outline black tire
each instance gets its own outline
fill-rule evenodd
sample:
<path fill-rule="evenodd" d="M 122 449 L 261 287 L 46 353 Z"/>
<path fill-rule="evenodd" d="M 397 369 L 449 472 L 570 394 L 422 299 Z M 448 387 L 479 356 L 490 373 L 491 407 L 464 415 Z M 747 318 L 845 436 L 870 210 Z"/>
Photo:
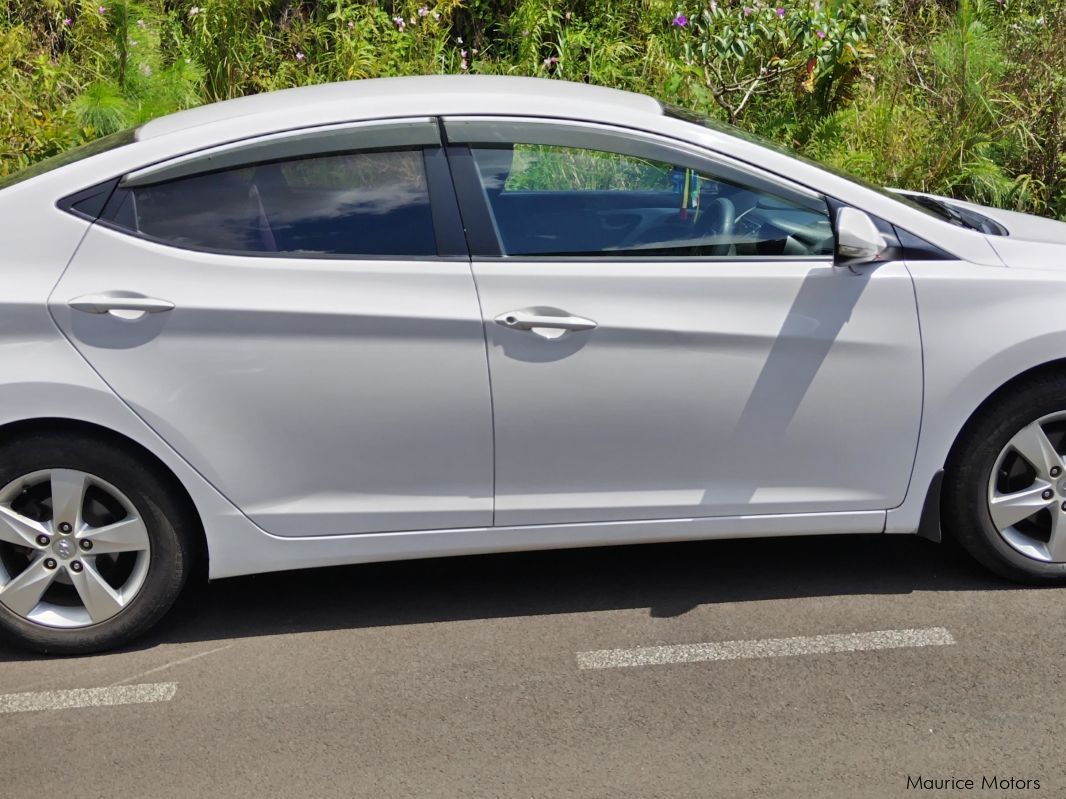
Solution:
<path fill-rule="evenodd" d="M 161 619 L 178 597 L 193 565 L 196 522 L 174 493 L 171 481 L 158 465 L 148 462 L 134 451 L 105 438 L 83 433 L 43 433 L 20 437 L 0 443 L 0 486 L 39 470 L 62 468 L 79 470 L 97 476 L 122 492 L 135 508 L 147 529 L 151 550 L 147 573 L 138 594 L 117 614 L 99 623 L 77 628 L 50 627 L 25 619 L 0 603 L 0 630 L 6 638 L 22 648 L 44 654 L 86 654 L 121 646 L 141 636 Z"/>
<path fill-rule="evenodd" d="M 1042 561 L 1023 554 L 1006 542 L 994 525 L 988 505 L 988 488 L 993 469 L 1000 454 L 1014 436 L 1025 426 L 1047 415 L 1066 410 L 1066 376 L 1047 374 L 1037 376 L 1009 390 L 980 409 L 967 425 L 953 449 L 946 465 L 941 507 L 943 527 L 972 557 L 996 574 L 1016 582 L 1040 585 L 1066 585 L 1066 564 Z M 1062 444 L 1057 447 L 1062 455 Z"/>

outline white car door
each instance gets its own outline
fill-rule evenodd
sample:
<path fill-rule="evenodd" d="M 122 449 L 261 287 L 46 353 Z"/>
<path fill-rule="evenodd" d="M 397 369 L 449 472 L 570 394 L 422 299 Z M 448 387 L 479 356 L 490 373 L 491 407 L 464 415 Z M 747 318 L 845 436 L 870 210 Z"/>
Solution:
<path fill-rule="evenodd" d="M 492 440 L 490 398 L 481 318 L 436 120 L 415 119 L 314 129 L 238 143 L 129 174 L 91 228 L 49 301 L 52 314 L 69 339 L 122 399 L 238 507 L 269 533 L 300 536 L 492 525 Z"/>
<path fill-rule="evenodd" d="M 496 444 L 496 525 L 508 525 L 874 510 L 898 506 L 907 492 L 921 415 L 922 373 L 918 320 L 911 280 L 903 262 L 887 262 L 852 271 L 832 265 L 833 236 L 825 198 L 782 180 L 664 139 L 592 125 L 534 120 L 457 118 L 446 120 L 450 158 L 471 245 L 489 352 Z"/>

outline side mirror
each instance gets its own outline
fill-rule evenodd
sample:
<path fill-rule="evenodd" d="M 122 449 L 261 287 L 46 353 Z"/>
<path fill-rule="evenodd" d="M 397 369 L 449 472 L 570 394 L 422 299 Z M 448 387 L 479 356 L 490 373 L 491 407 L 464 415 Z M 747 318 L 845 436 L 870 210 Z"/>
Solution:
<path fill-rule="evenodd" d="M 862 211 L 851 207 L 842 207 L 837 211 L 836 222 L 836 235 L 835 264 L 839 266 L 850 266 L 873 262 L 886 250 L 888 245 L 870 217 Z"/>

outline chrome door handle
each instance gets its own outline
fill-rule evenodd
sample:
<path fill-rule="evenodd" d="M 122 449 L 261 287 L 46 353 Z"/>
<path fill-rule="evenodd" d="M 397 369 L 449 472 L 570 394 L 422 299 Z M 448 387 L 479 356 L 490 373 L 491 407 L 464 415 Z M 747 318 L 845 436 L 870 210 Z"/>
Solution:
<path fill-rule="evenodd" d="M 140 296 L 118 296 L 107 294 L 85 295 L 71 300 L 67 303 L 72 309 L 93 314 L 102 314 L 114 311 L 131 311 L 149 313 L 156 313 L 170 311 L 175 307 L 174 303 L 162 299 Z"/>
<path fill-rule="evenodd" d="M 506 312 L 496 316 L 494 320 L 497 324 L 512 329 L 532 332 L 544 338 L 552 339 L 557 338 L 569 331 L 577 331 L 590 330 L 597 327 L 597 323 L 593 320 L 573 315 L 555 314 L 549 313 L 544 309 L 523 309 Z"/>

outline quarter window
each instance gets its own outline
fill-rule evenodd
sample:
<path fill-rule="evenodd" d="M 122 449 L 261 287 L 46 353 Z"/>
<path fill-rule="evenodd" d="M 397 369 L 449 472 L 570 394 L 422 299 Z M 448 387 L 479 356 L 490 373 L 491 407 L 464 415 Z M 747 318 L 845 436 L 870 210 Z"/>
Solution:
<path fill-rule="evenodd" d="M 422 150 L 411 149 L 322 155 L 238 167 L 131 188 L 123 193 L 116 207 L 104 212 L 113 223 L 155 239 L 186 248 L 253 254 L 360 256 L 424 256 L 437 254 Z"/>
<path fill-rule="evenodd" d="M 476 146 L 471 149 L 504 255 L 711 256 L 745 258 L 826 256 L 833 252 L 833 236 L 827 208 L 822 203 L 800 202 L 706 172 L 655 160 L 599 150 L 539 144 L 518 144 L 503 146 Z"/>

